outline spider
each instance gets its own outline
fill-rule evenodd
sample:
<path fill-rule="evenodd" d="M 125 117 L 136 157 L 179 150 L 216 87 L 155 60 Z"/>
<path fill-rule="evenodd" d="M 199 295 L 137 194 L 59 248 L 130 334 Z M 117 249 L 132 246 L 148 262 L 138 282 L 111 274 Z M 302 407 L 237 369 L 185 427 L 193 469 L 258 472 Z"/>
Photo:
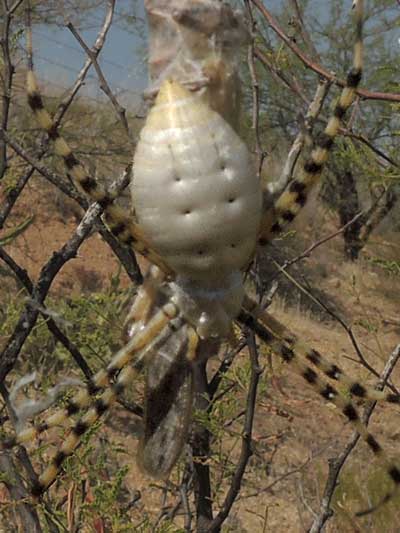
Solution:
<path fill-rule="evenodd" d="M 384 499 L 389 500 L 400 485 L 400 470 L 386 456 L 379 443 L 362 422 L 353 403 L 333 386 L 334 381 L 344 384 L 351 396 L 400 404 L 400 396 L 367 388 L 349 377 L 336 365 L 324 359 L 321 354 L 298 341 L 292 333 L 258 305 L 244 291 L 243 276 L 257 249 L 268 242 L 293 220 L 306 202 L 309 191 L 320 177 L 344 115 L 353 102 L 362 74 L 362 48 L 363 0 L 354 1 L 356 32 L 353 65 L 333 113 L 299 175 L 288 186 L 267 211 L 263 210 L 261 185 L 253 168 L 249 151 L 231 125 L 196 92 L 191 92 L 171 76 L 163 82 L 141 133 L 134 157 L 134 177 L 131 188 L 136 220 L 115 204 L 115 197 L 89 175 L 61 136 L 44 106 L 30 61 L 27 82 L 29 104 L 40 125 L 54 142 L 55 152 L 63 158 L 67 171 L 78 189 L 103 207 L 106 222 L 115 236 L 149 260 L 152 265 L 134 301 L 126 322 L 128 341 L 104 370 L 100 370 L 85 387 L 67 402 L 67 406 L 40 423 L 23 430 L 3 445 L 7 447 L 30 440 L 51 427 L 60 425 L 73 416 L 78 417 L 60 448 L 31 490 L 32 497 L 39 498 L 55 480 L 65 459 L 74 453 L 82 435 L 111 407 L 143 368 L 148 370 L 144 435 L 139 450 L 139 462 L 148 474 L 157 478 L 167 478 L 179 457 L 188 432 L 193 396 L 192 371 L 194 366 L 216 351 L 221 341 L 230 337 L 234 320 L 250 329 L 298 373 L 324 398 L 334 403 L 354 426 L 376 457 L 382 461 L 395 487 Z M 32 45 L 28 39 L 28 47 L 31 55 Z"/>

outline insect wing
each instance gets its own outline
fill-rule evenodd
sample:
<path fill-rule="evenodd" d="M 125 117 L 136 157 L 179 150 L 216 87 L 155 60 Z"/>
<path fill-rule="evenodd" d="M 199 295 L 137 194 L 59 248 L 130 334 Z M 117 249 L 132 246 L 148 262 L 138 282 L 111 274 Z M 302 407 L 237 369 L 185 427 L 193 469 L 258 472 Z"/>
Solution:
<path fill-rule="evenodd" d="M 156 349 L 147 367 L 146 386 L 144 405 L 144 430 L 142 438 L 139 444 L 138 457 L 138 463 L 145 472 L 155 478 L 166 478 L 178 459 L 186 439 L 192 411 L 193 390 L 191 365 L 186 356 L 188 345 L 187 333 L 186 328 L 182 328 L 169 338 L 163 345 Z"/>

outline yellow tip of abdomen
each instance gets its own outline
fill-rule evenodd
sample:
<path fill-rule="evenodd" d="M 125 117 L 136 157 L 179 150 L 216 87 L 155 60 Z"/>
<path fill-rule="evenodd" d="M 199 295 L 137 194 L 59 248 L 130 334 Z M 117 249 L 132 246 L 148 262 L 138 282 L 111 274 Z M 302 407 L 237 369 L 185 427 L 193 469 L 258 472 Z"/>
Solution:
<path fill-rule="evenodd" d="M 155 105 L 160 105 L 170 103 L 179 100 L 191 97 L 191 93 L 184 87 L 180 83 L 170 79 L 166 79 L 162 84 L 159 90 L 156 100 Z"/>

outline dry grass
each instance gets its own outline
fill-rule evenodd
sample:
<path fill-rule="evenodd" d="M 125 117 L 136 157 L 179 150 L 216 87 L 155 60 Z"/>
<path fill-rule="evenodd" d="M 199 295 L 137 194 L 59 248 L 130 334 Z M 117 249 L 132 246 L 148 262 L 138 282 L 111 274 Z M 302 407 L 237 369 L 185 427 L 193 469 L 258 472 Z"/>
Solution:
<path fill-rule="evenodd" d="M 327 472 L 327 459 L 339 453 L 352 431 L 331 403 L 324 402 L 275 358 L 271 369 L 267 367 L 257 409 L 254 439 L 255 453 L 245 477 L 241 494 L 223 531 L 295 532 L 306 530 L 319 504 Z M 361 348 L 367 359 L 379 372 L 395 344 L 399 342 L 398 299 L 400 277 L 389 274 L 386 270 L 364 258 L 355 264 L 343 262 L 339 240 L 317 250 L 305 263 L 306 272 L 313 284 L 332 296 L 345 310 L 346 321 L 353 326 Z M 31 214 L 35 214 L 35 223 L 7 249 L 15 260 L 26 268 L 32 279 L 36 279 L 43 262 L 68 239 L 75 224 L 73 215 L 61 222 L 48 199 L 51 192 L 37 178 L 24 191 L 9 222 L 16 222 Z M 339 488 L 337 514 L 328 524 L 326 532 L 363 531 L 395 531 L 400 517 L 393 503 L 385 508 L 386 523 L 380 513 L 353 523 L 353 511 L 365 507 L 367 490 L 371 493 L 384 482 L 381 466 L 371 462 L 371 456 L 362 442 L 351 457 L 344 471 Z M 346 333 L 337 322 L 291 306 L 281 297 L 274 301 L 271 311 L 305 341 L 339 363 L 350 374 L 373 385 L 374 379 L 360 365 Z M 142 496 L 132 509 L 133 520 L 139 522 L 146 516 L 153 521 L 160 509 L 161 483 L 150 482 L 137 468 L 133 457 L 139 429 L 136 419 L 120 409 L 113 414 L 100 432 L 103 438 L 114 440 L 129 451 L 120 458 L 120 465 L 127 464 L 130 470 L 124 482 L 130 493 L 139 490 Z M 69 262 L 57 278 L 51 293 L 61 298 L 76 293 L 99 289 L 118 266 L 110 250 L 95 234 L 84 244 L 77 258 Z M 379 437 L 390 455 L 398 456 L 399 414 L 395 407 L 381 406 L 373 416 L 371 428 Z M 223 438 L 222 451 L 230 450 L 230 461 L 238 455 L 241 419 L 231 425 Z M 388 250 L 390 261 L 399 257 L 393 238 L 377 237 L 367 250 L 367 256 L 382 256 L 382 249 Z M 239 386 L 236 398 L 238 411 L 242 408 L 245 392 Z M 235 367 L 241 370 L 247 363 L 247 354 L 240 354 Z M 227 487 L 226 479 L 220 484 L 216 500 L 220 501 Z M 220 473 L 219 459 L 215 457 L 212 462 L 216 478 Z M 332 222 L 328 222 L 325 232 L 333 228 Z M 394 382 L 400 378 L 398 369 L 394 375 Z M 128 279 L 123 277 L 123 285 L 128 285 Z M 176 524 L 183 524 L 178 517 Z"/>

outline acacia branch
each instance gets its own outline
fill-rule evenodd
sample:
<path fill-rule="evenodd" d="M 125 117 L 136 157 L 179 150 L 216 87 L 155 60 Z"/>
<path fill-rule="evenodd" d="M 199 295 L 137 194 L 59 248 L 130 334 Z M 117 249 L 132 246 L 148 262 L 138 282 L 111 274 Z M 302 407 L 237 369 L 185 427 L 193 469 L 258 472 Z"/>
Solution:
<path fill-rule="evenodd" d="M 10 9 L 8 7 L 6 0 L 2 0 L 2 13 L 3 17 L 2 26 L 2 30 L 0 38 L 0 45 L 3 57 L 1 73 L 2 84 L 1 99 L 2 105 L 0 121 L 0 127 L 3 129 L 7 129 L 10 110 L 13 77 L 15 72 L 15 68 L 11 61 L 10 40 L 10 28 L 14 11 L 19 4 Z M 4 140 L 0 138 L 0 180 L 4 177 L 7 167 L 7 146 Z"/>
<path fill-rule="evenodd" d="M 117 115 L 123 126 L 129 138 L 131 138 L 131 135 L 129 125 L 127 121 L 125 108 L 120 105 L 117 99 L 111 90 L 101 69 L 98 63 L 96 54 L 88 47 L 82 38 L 79 33 L 71 22 L 67 23 L 67 27 L 71 32 L 77 40 L 88 56 L 92 63 L 96 71 L 97 75 L 99 79 L 100 85 L 101 90 L 105 93 L 110 100 L 115 110 Z"/>
<path fill-rule="evenodd" d="M 282 29 L 270 12 L 264 5 L 261 0 L 251 0 L 265 19 L 274 32 L 278 35 L 298 58 L 302 61 L 304 65 L 318 74 L 327 80 L 343 88 L 346 86 L 346 80 L 337 78 L 336 75 L 326 70 L 319 64 L 311 60 L 293 41 Z M 356 92 L 359 97 L 366 100 L 370 99 L 396 102 L 400 102 L 400 94 L 396 93 L 392 93 L 376 92 L 358 88 Z M 256 56 L 262 61 L 262 60 L 259 54 L 260 50 L 256 47 L 255 52 Z"/>
<path fill-rule="evenodd" d="M 264 160 L 267 155 L 267 153 L 263 150 L 261 141 L 259 128 L 260 102 L 260 88 L 256 73 L 254 57 L 254 45 L 256 25 L 253 15 L 250 0 L 245 0 L 245 4 L 249 21 L 250 33 L 252 36 L 251 41 L 248 47 L 248 56 L 247 60 L 252 84 L 252 128 L 254 132 L 255 140 L 255 151 L 257 158 L 257 174 L 260 178 Z"/>
<path fill-rule="evenodd" d="M 342 469 L 349 456 L 355 447 L 360 437 L 358 433 L 354 432 L 342 452 L 335 457 L 329 460 L 329 472 L 321 502 L 320 508 L 309 530 L 309 533 L 320 533 L 328 520 L 333 516 L 333 512 L 331 508 L 332 497 L 336 488 L 339 476 Z M 380 376 L 380 379 L 375 388 L 378 390 L 383 390 L 400 357 L 400 344 L 398 344 L 389 357 L 383 371 Z M 373 402 L 365 411 L 362 418 L 363 424 L 368 425 L 371 416 L 376 406 L 377 402 Z"/>
<path fill-rule="evenodd" d="M 28 302 L 18 321 L 13 333 L 10 338 L 0 357 L 0 381 L 4 380 L 7 375 L 13 367 L 24 343 L 30 333 L 36 322 L 39 314 L 39 309 L 42 305 L 53 282 L 55 277 L 63 266 L 67 262 L 75 257 L 80 246 L 89 235 L 93 229 L 97 218 L 104 210 L 98 203 L 94 203 L 89 208 L 72 236 L 58 252 L 53 252 L 52 256 L 42 269 L 40 273 L 38 282 L 33 289 L 31 302 Z M 117 193 L 126 185 L 127 175 L 126 172 L 115 188 Z"/>
<path fill-rule="evenodd" d="M 20 145 L 5 132 L 0 129 L 0 134 L 19 156 L 25 160 L 32 167 L 24 177 L 19 188 L 20 193 L 34 170 L 40 173 L 45 179 L 54 185 L 69 197 L 78 203 L 82 209 L 86 210 L 89 205 L 87 198 L 80 193 L 73 185 L 58 174 L 51 171 L 37 159 L 32 156 Z M 99 217 L 95 225 L 104 240 L 108 244 L 123 266 L 127 274 L 132 281 L 137 284 L 142 282 L 142 276 L 133 251 L 119 242 Z M 3 224 L 18 196 L 15 186 L 11 192 L 13 193 L 9 200 L 5 202 L 2 210 L 0 210 L 0 228 L 2 228 Z M 130 165 L 124 172 L 124 177 L 119 186 L 121 191 L 127 186 L 130 180 Z"/>
<path fill-rule="evenodd" d="M 262 372 L 259 366 L 258 355 L 254 333 L 249 331 L 247 335 L 247 341 L 251 364 L 251 374 L 250 381 L 246 403 L 246 407 L 244 423 L 242 434 L 242 443 L 240 455 L 230 486 L 220 510 L 209 526 L 209 533 L 215 533 L 219 531 L 220 527 L 227 517 L 239 492 L 247 464 L 253 453 L 252 446 L 252 432 L 255 410 L 259 378 Z"/>
<path fill-rule="evenodd" d="M 279 196 L 281 194 L 293 177 L 294 169 L 303 148 L 305 140 L 305 135 L 304 131 L 300 130 L 291 146 L 279 179 L 268 184 L 268 192 L 275 197 Z M 318 84 L 316 91 L 307 111 L 305 118 L 305 129 L 307 133 L 311 133 L 313 128 L 314 123 L 320 113 L 326 97 L 329 91 L 330 85 L 327 81 L 321 80 Z"/>
<path fill-rule="evenodd" d="M 74 98 L 84 83 L 87 74 L 92 64 L 93 59 L 96 60 L 103 48 L 107 35 L 112 23 L 115 9 L 115 0 L 108 0 L 108 9 L 105 16 L 103 24 L 96 38 L 95 43 L 91 49 L 91 53 L 90 55 L 81 69 L 74 84 L 70 90 L 59 105 L 56 113 L 54 119 L 57 128 L 65 113 L 70 106 Z"/>
<path fill-rule="evenodd" d="M 89 69 L 92 63 L 90 57 L 84 65 L 79 74 L 72 88 L 59 105 L 54 117 L 54 123 L 56 128 L 58 128 L 63 117 L 69 108 L 79 90 L 83 84 Z M 11 211 L 20 194 L 33 173 L 34 164 L 31 169 L 23 176 L 19 178 L 15 186 L 8 192 L 0 212 L 0 228 L 2 228 L 7 217 Z M 106 14 L 103 25 L 96 39 L 93 49 L 93 54 L 97 57 L 101 51 L 104 45 L 106 36 L 111 25 L 114 9 L 115 0 L 109 0 L 109 8 Z M 0 126 L 0 148 L 2 143 L 8 143 L 19 154 L 18 150 L 11 143 L 6 133 L 7 123 Z M 36 159 L 40 161 L 46 152 L 49 142 L 48 138 L 44 143 Z M 9 12 L 13 13 L 22 2 L 17 0 L 14 5 L 10 8 Z M 21 153 L 20 155 L 26 159 Z"/>

